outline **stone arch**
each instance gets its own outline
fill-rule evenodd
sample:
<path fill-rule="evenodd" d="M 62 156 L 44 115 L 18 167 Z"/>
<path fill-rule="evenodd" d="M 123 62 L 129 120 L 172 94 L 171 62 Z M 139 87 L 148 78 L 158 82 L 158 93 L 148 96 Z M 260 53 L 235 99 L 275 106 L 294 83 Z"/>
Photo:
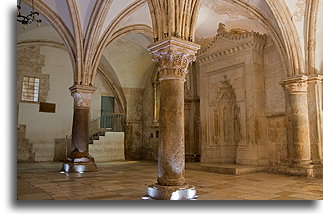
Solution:
<path fill-rule="evenodd" d="M 101 65 L 103 64 L 100 64 L 97 69 L 98 70 L 97 72 L 99 73 L 106 84 L 111 87 L 113 93 L 117 103 L 118 103 L 120 113 L 125 113 L 126 111 L 126 101 L 125 96 L 121 88 L 117 86 L 119 84 L 114 81 L 106 71 L 105 73 L 106 68 Z M 111 66 L 108 68 L 113 70 L 112 66 Z"/>
<path fill-rule="evenodd" d="M 296 31 L 296 27 L 291 19 L 291 15 L 287 6 L 285 2 L 281 0 L 266 0 L 267 4 L 271 10 L 272 13 L 276 19 L 277 23 L 282 35 L 283 43 L 287 55 L 288 61 L 288 65 L 289 69 L 287 75 L 290 76 L 305 74 L 304 63 L 302 56 L 302 53 L 298 36 Z"/>
<path fill-rule="evenodd" d="M 111 41 L 112 36 L 119 30 L 116 29 L 119 23 L 128 15 L 132 13 L 137 9 L 141 7 L 145 2 L 146 4 L 146 0 L 138 0 L 129 5 L 129 6 L 119 13 L 119 15 L 115 17 L 106 29 L 103 34 L 103 37 L 98 42 L 97 49 L 92 59 L 92 65 L 95 69 L 99 64 L 100 58 L 102 57 L 103 53 L 104 50 Z M 92 76 L 92 80 L 95 76 L 95 70 Z"/>
<path fill-rule="evenodd" d="M 315 58 L 316 54 L 316 29 L 318 16 L 319 14 L 318 9 L 320 1 L 314 0 L 309 0 L 306 5 L 305 12 L 305 20 L 304 24 L 305 34 L 305 64 L 309 75 L 317 73 L 316 66 Z"/>

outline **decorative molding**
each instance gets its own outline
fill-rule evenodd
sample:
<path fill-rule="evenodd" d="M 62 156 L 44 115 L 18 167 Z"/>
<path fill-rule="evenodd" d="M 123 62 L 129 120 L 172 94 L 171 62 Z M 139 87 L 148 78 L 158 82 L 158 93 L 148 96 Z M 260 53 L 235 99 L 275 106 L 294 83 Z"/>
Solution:
<path fill-rule="evenodd" d="M 73 86 L 69 88 L 71 95 L 74 99 L 74 107 L 76 107 L 89 108 L 92 95 L 95 93 L 96 88 L 92 86 L 80 85 L 73 85 Z"/>
<path fill-rule="evenodd" d="M 308 77 L 303 75 L 302 76 L 298 76 L 284 80 L 281 83 L 282 86 L 287 90 L 289 94 L 307 94 L 308 82 L 307 84 Z"/>
<path fill-rule="evenodd" d="M 236 29 L 226 30 L 224 24 L 220 23 L 218 29 L 218 33 L 212 41 L 208 47 L 201 51 L 197 61 L 201 64 L 205 64 L 215 59 L 232 55 L 244 51 L 249 50 L 262 51 L 266 43 L 266 36 L 261 34 L 257 32 L 250 32 L 240 29 Z M 224 40 L 232 43 L 232 47 L 222 50 L 218 50 L 212 53 L 211 49 L 216 46 L 216 45 L 220 40 Z"/>
<path fill-rule="evenodd" d="M 308 80 L 306 80 L 310 83 L 314 82 L 318 83 L 322 83 L 323 79 L 323 76 L 321 75 L 310 75 L 309 77 L 308 75 Z"/>

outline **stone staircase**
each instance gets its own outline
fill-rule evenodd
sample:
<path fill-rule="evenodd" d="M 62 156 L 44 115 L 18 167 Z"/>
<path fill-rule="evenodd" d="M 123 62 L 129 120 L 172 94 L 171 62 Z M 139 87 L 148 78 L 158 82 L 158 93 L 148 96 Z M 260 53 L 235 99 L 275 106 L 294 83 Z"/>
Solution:
<path fill-rule="evenodd" d="M 89 144 L 93 144 L 95 142 L 93 141 L 97 141 L 100 140 L 100 136 L 102 136 L 102 137 L 106 135 L 107 132 L 111 132 L 113 130 L 110 128 L 104 128 L 100 129 L 94 133 L 92 134 L 91 134 L 89 142 Z"/>
<path fill-rule="evenodd" d="M 103 162 L 119 160 L 125 160 L 124 149 L 124 132 L 111 132 L 113 131 L 106 132 L 102 132 L 104 131 L 96 133 L 92 136 L 90 142 L 92 142 L 89 146 L 89 151 L 90 155 L 94 158 L 96 162 Z"/>

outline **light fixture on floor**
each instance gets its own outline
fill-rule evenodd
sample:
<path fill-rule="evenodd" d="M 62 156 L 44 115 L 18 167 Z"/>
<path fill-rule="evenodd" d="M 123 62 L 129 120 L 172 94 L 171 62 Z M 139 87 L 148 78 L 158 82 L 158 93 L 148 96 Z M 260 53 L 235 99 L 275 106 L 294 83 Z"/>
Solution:
<path fill-rule="evenodd" d="M 19 4 L 17 6 L 17 21 L 21 23 L 23 26 L 25 30 L 28 24 L 32 24 L 33 22 L 37 22 L 37 26 L 39 26 L 42 21 L 42 20 L 38 18 L 39 14 L 39 12 L 35 11 L 34 8 L 34 1 L 32 0 L 32 11 L 27 15 L 23 15 L 21 9 L 21 0 L 19 0 Z"/>

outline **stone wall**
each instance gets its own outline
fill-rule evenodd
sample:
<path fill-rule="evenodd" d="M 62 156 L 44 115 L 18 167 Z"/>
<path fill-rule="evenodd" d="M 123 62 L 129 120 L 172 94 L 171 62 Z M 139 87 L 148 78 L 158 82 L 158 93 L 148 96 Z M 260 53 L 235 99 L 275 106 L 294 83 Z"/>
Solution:
<path fill-rule="evenodd" d="M 264 49 L 264 65 L 265 77 L 266 99 L 266 115 L 268 122 L 268 143 L 269 161 L 271 165 L 277 165 L 283 162 L 287 157 L 287 144 L 286 125 L 285 102 L 285 93 L 280 83 L 284 78 L 286 72 L 282 63 L 277 49 L 273 43 L 272 39 L 268 35 L 266 45 Z"/>
<path fill-rule="evenodd" d="M 41 43 L 38 46 L 36 42 L 31 45 L 27 43 L 20 43 L 17 48 L 17 124 L 20 131 L 23 126 L 26 134 L 22 134 L 18 130 L 18 160 L 51 161 L 58 161 L 62 160 L 66 153 L 66 137 L 71 136 L 73 113 L 73 99 L 68 88 L 73 85 L 73 71 L 69 56 L 63 47 L 59 47 L 48 42 L 48 45 Z M 101 96 L 114 96 L 111 88 L 101 75 L 98 73 L 95 80 L 96 91 L 92 98 L 91 113 L 92 119 L 99 117 L 101 107 Z M 21 100 L 22 86 L 22 82 L 23 76 L 40 77 L 40 86 L 39 102 L 27 102 Z M 40 101 L 55 104 L 55 113 L 39 112 L 39 104 Z M 115 106 L 116 113 L 120 108 Z M 30 147 L 32 149 L 29 153 Z"/>
<path fill-rule="evenodd" d="M 50 42 L 48 46 L 42 45 L 31 45 L 22 43 L 18 46 L 17 53 L 18 57 L 17 66 L 18 70 L 17 91 L 17 102 L 19 107 L 18 112 L 18 124 L 22 124 L 26 126 L 26 137 L 33 146 L 33 151 L 35 154 L 35 161 L 53 161 L 55 152 L 55 138 L 64 138 L 71 133 L 73 110 L 73 100 L 68 89 L 73 84 L 73 75 L 72 66 L 67 52 L 63 49 L 52 47 Z M 24 76 L 40 77 L 40 93 L 38 102 L 25 102 L 21 100 L 22 83 L 20 80 Z M 43 112 L 39 112 L 39 102 L 55 103 L 55 113 Z"/>

